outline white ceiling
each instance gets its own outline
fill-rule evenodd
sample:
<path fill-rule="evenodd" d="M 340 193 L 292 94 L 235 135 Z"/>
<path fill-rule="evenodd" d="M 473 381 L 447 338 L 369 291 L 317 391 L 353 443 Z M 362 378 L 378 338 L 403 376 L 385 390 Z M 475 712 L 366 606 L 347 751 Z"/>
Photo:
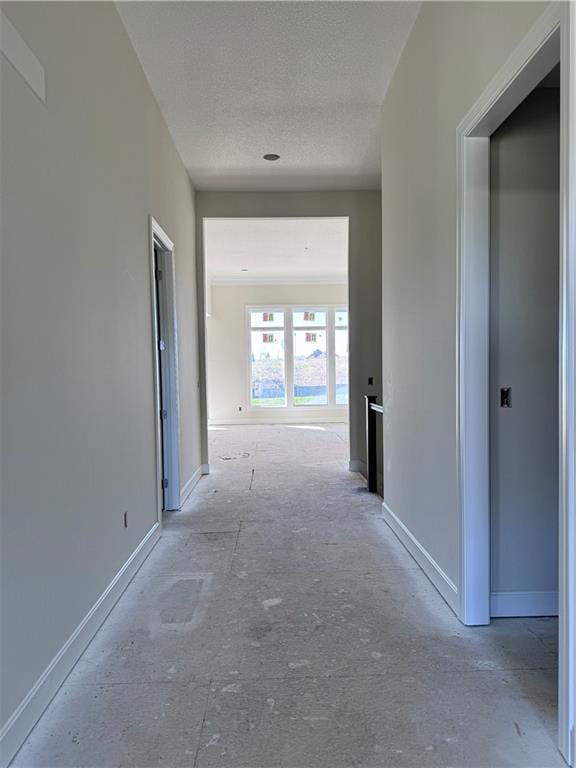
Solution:
<path fill-rule="evenodd" d="M 348 218 L 291 218 L 271 219 L 204 219 L 204 240 L 207 280 L 211 284 L 262 283 L 272 284 L 285 283 L 345 283 L 347 279 L 348 239 Z"/>
<path fill-rule="evenodd" d="M 384 95 L 420 5 L 414 2 L 232 2 L 125 2 L 117 4 L 121 16 L 185 164 L 197 189 L 228 190 L 376 189 L 380 187 L 380 150 L 379 117 Z M 261 159 L 264 153 L 280 153 L 281 159 L 274 164 Z"/>

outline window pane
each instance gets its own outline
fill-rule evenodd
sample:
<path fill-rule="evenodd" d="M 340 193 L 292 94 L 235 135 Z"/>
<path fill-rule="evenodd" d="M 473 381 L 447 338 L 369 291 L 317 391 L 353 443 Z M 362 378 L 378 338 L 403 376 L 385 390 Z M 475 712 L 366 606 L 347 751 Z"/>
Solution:
<path fill-rule="evenodd" d="M 336 327 L 348 327 L 348 310 L 336 310 L 335 315 L 335 323 Z"/>
<path fill-rule="evenodd" d="M 326 330 L 299 330 L 294 332 L 294 405 L 325 405 L 328 401 L 327 375 Z"/>
<path fill-rule="evenodd" d="M 337 328 L 335 331 L 335 369 L 336 399 L 336 404 L 348 404 L 348 333 L 347 329 Z"/>
<path fill-rule="evenodd" d="M 286 407 L 285 369 L 284 364 L 284 331 L 256 330 L 251 332 L 251 405 L 265 407 Z"/>
<path fill-rule="evenodd" d="M 293 323 L 294 327 L 326 327 L 326 311 L 304 310 L 293 310 Z"/>
<path fill-rule="evenodd" d="M 284 327 L 284 312 L 275 310 L 264 310 L 262 311 L 251 311 L 250 315 L 251 325 L 252 328 L 257 327 Z"/>

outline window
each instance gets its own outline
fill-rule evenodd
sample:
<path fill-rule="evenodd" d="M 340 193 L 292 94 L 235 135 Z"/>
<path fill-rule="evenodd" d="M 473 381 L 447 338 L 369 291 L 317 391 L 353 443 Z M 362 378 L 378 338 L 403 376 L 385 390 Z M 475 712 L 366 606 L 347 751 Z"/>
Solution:
<path fill-rule="evenodd" d="M 300 408 L 308 406 L 323 407 L 348 405 L 348 313 L 347 309 L 285 307 L 279 308 L 249 308 L 250 362 L 250 402 L 252 407 Z"/>
<path fill-rule="evenodd" d="M 271 311 L 250 311 L 250 402 L 253 407 L 281 407 L 286 406 L 286 390 L 284 332 L 284 312 Z"/>
<path fill-rule="evenodd" d="M 326 311 L 296 310 L 292 312 L 293 329 L 293 405 L 328 405 L 328 371 Z"/>

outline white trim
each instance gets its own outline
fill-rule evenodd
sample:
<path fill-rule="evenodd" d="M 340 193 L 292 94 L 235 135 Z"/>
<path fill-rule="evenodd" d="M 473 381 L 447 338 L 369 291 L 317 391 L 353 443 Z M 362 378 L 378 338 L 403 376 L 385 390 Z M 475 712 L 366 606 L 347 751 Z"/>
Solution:
<path fill-rule="evenodd" d="M 150 219 L 151 234 L 165 250 L 173 252 L 174 250 L 174 243 L 153 216 L 149 216 L 149 221 Z"/>
<path fill-rule="evenodd" d="M 457 612 L 458 602 L 458 589 L 456 585 L 447 575 L 421 543 L 415 537 L 398 517 L 392 511 L 384 501 L 382 507 L 384 520 L 392 530 L 428 578 L 436 588 L 453 611 Z"/>
<path fill-rule="evenodd" d="M 262 303 L 246 305 L 248 309 L 257 311 L 264 310 L 283 311 L 295 309 L 310 309 L 313 311 L 323 311 L 331 309 L 337 311 L 348 311 L 348 305 L 341 302 L 326 302 L 318 304 L 304 303 L 291 303 L 286 304 L 280 303 Z M 306 328 L 306 326 L 297 326 L 297 328 Z M 307 326 L 312 330 L 314 329 L 314 326 Z M 320 329 L 325 326 L 319 326 Z"/>
<path fill-rule="evenodd" d="M 0 10 L 0 50 L 12 65 L 43 103 L 46 103 L 46 80 L 44 67 L 2 10 Z"/>
<path fill-rule="evenodd" d="M 462 256 L 458 265 L 459 295 L 457 384 L 459 393 L 457 400 L 458 480 L 462 523 L 460 527 L 460 600 L 458 615 L 466 625 L 489 624 L 490 563 L 489 558 L 490 535 L 489 434 L 489 292 L 490 288 L 489 255 L 490 232 L 489 139 L 459 137 L 459 252 Z"/>
<path fill-rule="evenodd" d="M 0 732 L 0 764 L 3 768 L 7 766 L 22 744 L 106 618 L 159 539 L 161 532 L 160 523 L 155 523 L 118 572 L 111 582 L 50 663 Z"/>
<path fill-rule="evenodd" d="M 168 510 L 178 509 L 180 505 L 179 455 L 180 447 L 178 327 L 176 304 L 176 281 L 174 244 L 163 229 L 151 215 L 149 220 L 151 296 L 153 331 L 154 399 L 155 404 L 157 497 L 158 503 L 158 518 L 160 522 L 164 503 Z M 161 390 L 161 368 L 159 355 L 158 304 L 156 289 L 156 264 L 155 249 L 158 249 L 163 276 L 160 286 L 163 307 L 162 322 L 165 326 L 164 332 L 166 373 L 167 381 L 165 388 Z M 164 439 L 162 438 L 161 407 L 161 391 L 165 399 L 165 408 L 168 417 L 164 421 Z M 162 487 L 163 476 L 168 480 L 168 487 L 165 496 Z"/>
<path fill-rule="evenodd" d="M 293 312 L 288 308 L 283 309 L 284 323 L 284 378 L 286 397 L 286 404 L 285 408 L 287 412 L 291 412 L 294 407 L 294 391 L 293 387 L 294 371 L 294 359 Z M 247 394 L 247 405 L 246 410 L 254 416 L 263 409 L 262 407 L 252 406 L 252 393 L 251 389 L 252 383 L 251 342 L 251 334 L 253 330 L 250 319 L 250 311 L 247 313 L 249 325 L 246 350 L 247 350 L 248 368 L 249 380 Z"/>
<path fill-rule="evenodd" d="M 246 216 L 207 216 L 203 217 L 203 221 L 236 222 L 240 220 L 244 222 L 253 222 L 258 223 L 262 221 L 276 221 L 281 222 L 293 220 L 298 221 L 302 220 L 322 222 L 328 220 L 345 220 L 349 221 L 349 215 L 331 215 L 309 216 L 304 215 L 298 216 L 286 216 L 280 214 L 276 215 Z"/>
<path fill-rule="evenodd" d="M 208 426 L 218 426 L 249 425 L 298 424 L 349 423 L 345 413 L 327 413 L 314 410 L 307 411 L 303 414 L 295 408 L 290 413 L 286 408 L 268 409 L 270 411 L 269 418 L 264 417 L 268 415 L 268 411 L 264 414 L 259 411 L 265 411 L 264 407 L 263 409 L 254 409 L 252 412 L 246 411 L 251 414 L 238 417 L 221 419 L 209 419 Z"/>
<path fill-rule="evenodd" d="M 467 137 L 487 137 L 491 135 L 554 67 L 560 59 L 560 40 L 558 31 L 564 16 L 563 2 L 552 2 L 530 30 L 482 93 L 463 119 L 457 129 L 458 134 Z"/>
<path fill-rule="evenodd" d="M 458 495 L 460 514 L 460 600 L 458 615 L 467 624 L 487 623 L 489 619 L 489 504 L 487 483 L 489 464 L 487 447 L 488 421 L 483 416 L 485 405 L 474 400 L 474 394 L 482 391 L 487 382 L 486 351 L 488 331 L 488 306 L 485 300 L 489 253 L 486 247 L 486 165 L 489 159 L 485 140 L 557 62 L 561 61 L 560 221 L 559 446 L 559 693 L 558 738 L 560 751 L 571 766 L 575 763 L 576 656 L 576 372 L 576 8 L 574 3 L 554 2 L 548 7 L 474 105 L 457 129 L 458 222 L 457 416 L 458 470 Z"/>
<path fill-rule="evenodd" d="M 490 609 L 491 617 L 537 617 L 558 616 L 558 591 L 537 591 L 531 592 L 519 591 L 511 592 L 491 592 L 490 597 Z"/>
<path fill-rule="evenodd" d="M 269 285 L 273 286 L 282 285 L 347 285 L 347 279 L 345 275 L 316 275 L 297 277 L 288 275 L 268 276 L 257 277 L 253 276 L 247 277 L 237 276 L 209 276 L 208 283 L 215 286 L 236 286 Z"/>
<path fill-rule="evenodd" d="M 366 477 L 367 473 L 367 465 L 365 461 L 356 459 L 350 459 L 349 464 L 349 472 L 357 472 Z"/>
<path fill-rule="evenodd" d="M 561 245 L 560 271 L 561 277 L 560 308 L 560 432 L 559 472 L 560 478 L 559 563 L 559 747 L 569 764 L 576 764 L 576 67 L 576 6 L 571 3 L 566 5 L 561 23 Z"/>
<path fill-rule="evenodd" d="M 326 320 L 326 348 L 327 364 L 328 404 L 337 408 L 336 397 L 336 338 L 335 333 L 336 329 L 335 322 L 335 314 L 337 310 L 333 309 L 328 310 Z M 349 350 L 349 340 L 348 321 L 345 328 L 347 336 L 348 342 L 347 346 Z M 350 390 L 349 380 L 348 382 L 348 395 Z"/>
<path fill-rule="evenodd" d="M 210 473 L 210 465 L 207 463 L 205 463 L 201 465 L 201 474 L 204 475 L 209 475 Z"/>
<path fill-rule="evenodd" d="M 169 420 L 168 467 L 164 470 L 169 483 L 165 500 L 167 510 L 173 511 L 180 508 L 180 429 L 179 384 L 180 378 L 178 340 L 179 336 L 176 303 L 176 273 L 174 247 L 170 246 L 170 250 L 163 252 L 163 261 L 166 277 L 162 282 L 164 286 L 166 303 L 166 350 L 168 355 L 169 365 L 168 387 L 169 391 L 168 416 Z"/>
<path fill-rule="evenodd" d="M 182 487 L 180 491 L 180 506 L 182 506 L 185 502 L 203 475 L 208 473 L 203 471 L 204 465 L 200 465 L 193 473 L 186 483 Z"/>
<path fill-rule="evenodd" d="M 162 473 L 162 439 L 161 435 L 160 406 L 161 401 L 160 384 L 159 341 L 157 319 L 157 300 L 155 278 L 155 270 L 156 266 L 154 249 L 155 233 L 154 225 L 158 226 L 151 216 L 148 224 L 150 228 L 149 237 L 150 288 L 153 370 L 154 404 L 155 448 L 155 461 L 156 469 L 155 476 L 157 521 L 162 524 L 163 498 L 161 485 Z"/>

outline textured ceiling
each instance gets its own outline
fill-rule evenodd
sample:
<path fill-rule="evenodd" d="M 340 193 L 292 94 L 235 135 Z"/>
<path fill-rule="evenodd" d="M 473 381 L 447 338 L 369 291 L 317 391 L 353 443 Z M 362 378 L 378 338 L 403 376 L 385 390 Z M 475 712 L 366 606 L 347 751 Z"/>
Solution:
<path fill-rule="evenodd" d="M 380 187 L 379 115 L 384 95 L 420 5 L 412 2 L 130 2 L 118 4 L 118 9 L 196 189 L 243 190 L 365 189 Z M 282 159 L 272 164 L 261 159 L 264 153 L 279 153 Z"/>
<path fill-rule="evenodd" d="M 269 219 L 204 219 L 204 239 L 207 277 L 209 283 L 344 283 L 347 279 L 348 242 L 348 218 L 298 218 Z"/>

